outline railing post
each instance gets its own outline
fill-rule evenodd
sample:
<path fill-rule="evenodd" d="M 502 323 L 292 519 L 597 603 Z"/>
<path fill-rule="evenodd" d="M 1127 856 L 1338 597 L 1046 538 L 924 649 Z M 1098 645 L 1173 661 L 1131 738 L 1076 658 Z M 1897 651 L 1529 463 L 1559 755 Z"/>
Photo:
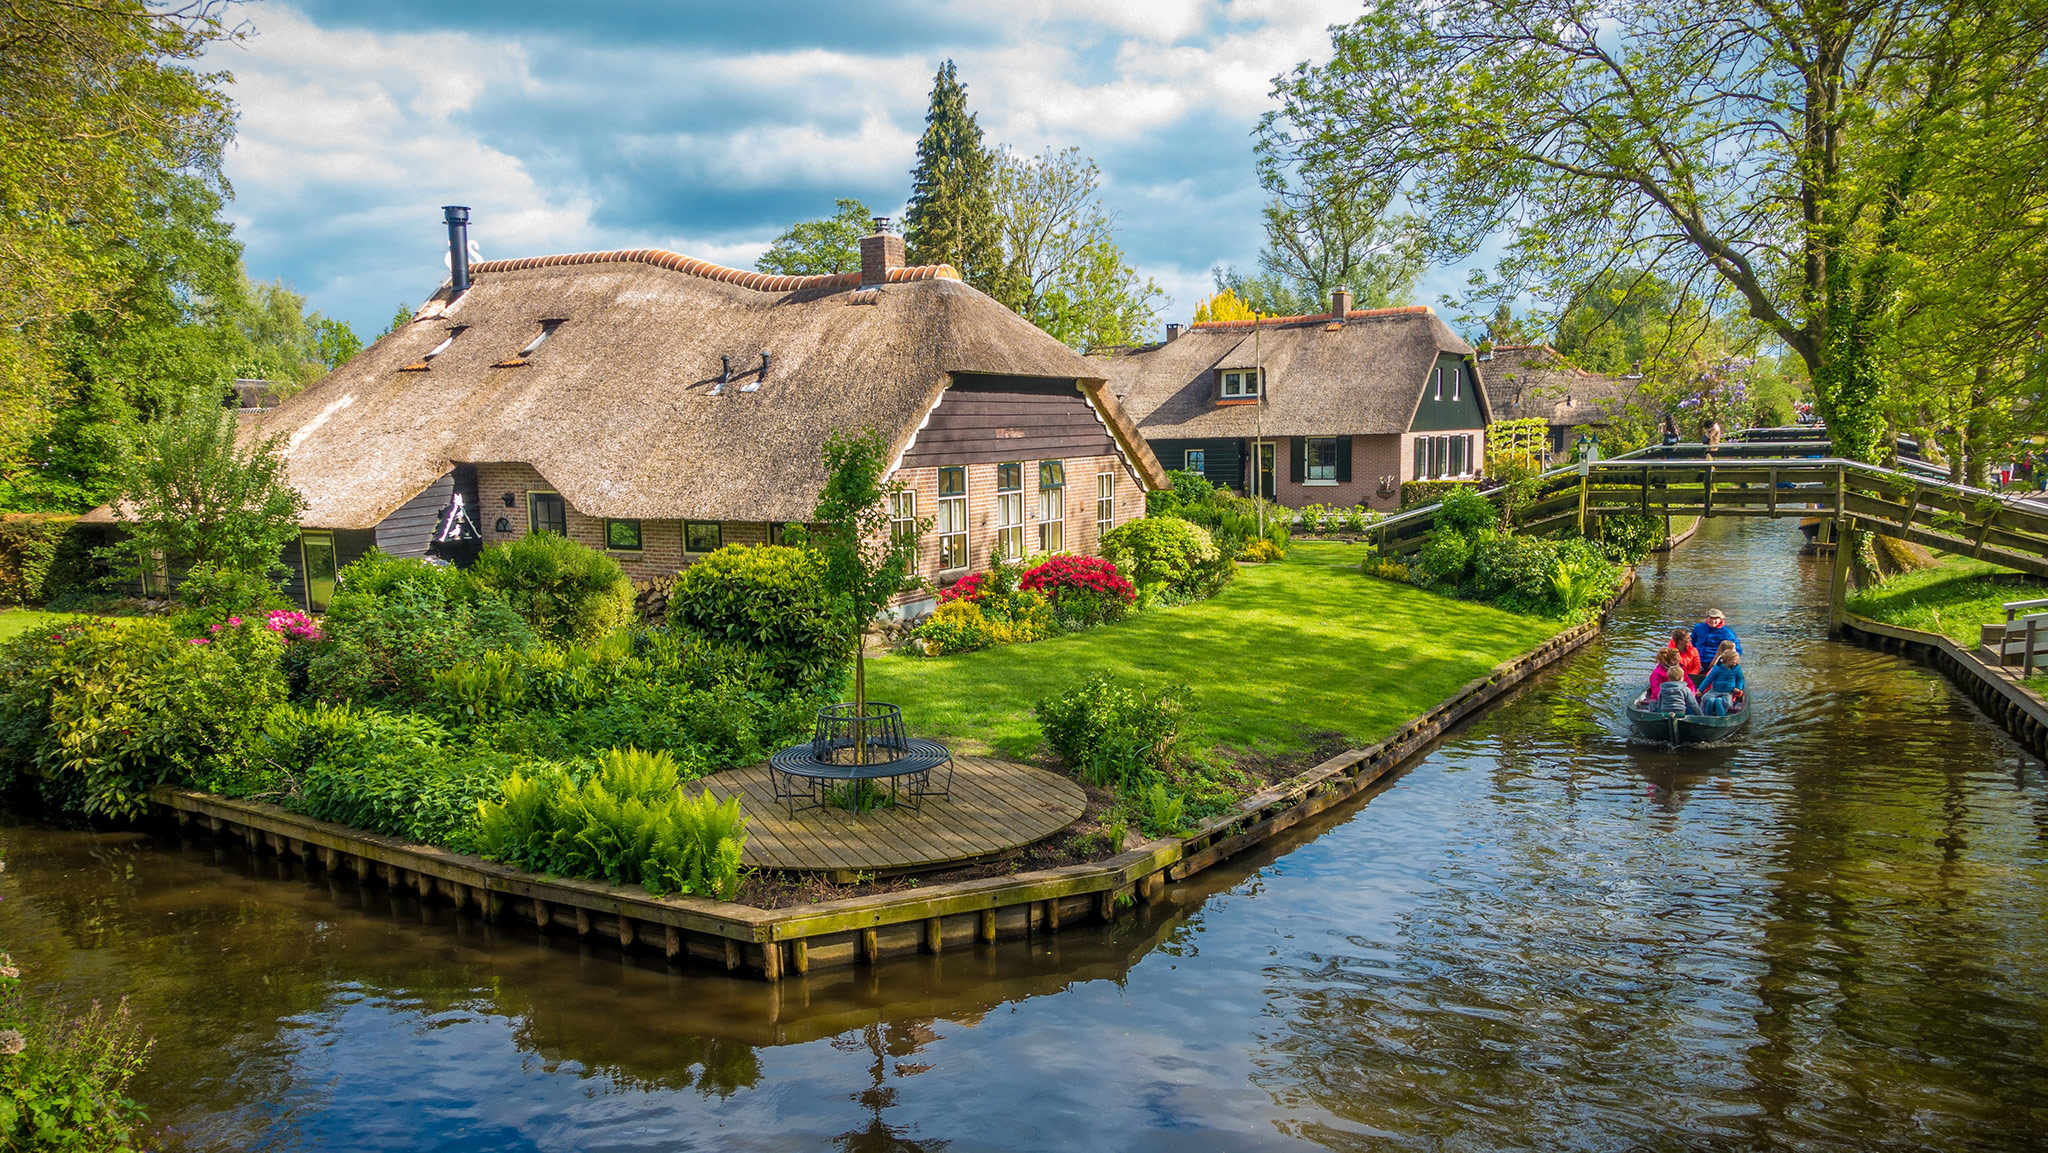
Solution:
<path fill-rule="evenodd" d="M 1846 621 L 1846 594 L 1853 549 L 1846 535 L 1846 522 L 1840 515 L 1832 522 L 1835 536 L 1833 565 L 1830 585 L 1829 638 L 1838 638 Z"/>
<path fill-rule="evenodd" d="M 1582 460 L 1578 465 L 1579 479 L 1579 493 L 1577 522 L 1579 537 L 1584 538 L 1586 534 L 1590 462 Z"/>

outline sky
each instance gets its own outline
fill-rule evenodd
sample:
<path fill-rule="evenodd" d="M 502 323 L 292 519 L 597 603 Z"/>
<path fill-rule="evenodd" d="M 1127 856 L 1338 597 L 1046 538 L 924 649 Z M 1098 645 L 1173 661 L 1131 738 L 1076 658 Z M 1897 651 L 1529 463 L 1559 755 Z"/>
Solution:
<path fill-rule="evenodd" d="M 1358 14 L 1358 0 L 1059 0 L 682 3 L 622 0 L 599 4 L 529 0 L 426 4 L 388 0 L 264 0 L 241 9 L 252 35 L 214 50 L 208 63 L 231 72 L 241 122 L 226 168 L 236 194 L 230 208 L 252 277 L 286 282 L 316 308 L 374 338 L 402 304 L 417 306 L 445 277 L 442 204 L 472 207 L 472 238 L 486 259 L 650 246 L 746 268 L 791 221 L 830 214 L 835 196 L 856 196 L 880 214 L 901 214 L 935 69 L 953 59 L 988 142 L 1027 152 L 1076 146 L 1102 167 L 1102 193 L 1130 262 L 1167 292 L 1159 321 L 1187 320 L 1219 263 L 1251 269 L 1262 242 L 1252 137 L 1276 76 L 1329 52 L 1329 28 Z M 1430 304 L 1465 281 L 1462 268 L 1426 274 L 1416 300 Z"/>

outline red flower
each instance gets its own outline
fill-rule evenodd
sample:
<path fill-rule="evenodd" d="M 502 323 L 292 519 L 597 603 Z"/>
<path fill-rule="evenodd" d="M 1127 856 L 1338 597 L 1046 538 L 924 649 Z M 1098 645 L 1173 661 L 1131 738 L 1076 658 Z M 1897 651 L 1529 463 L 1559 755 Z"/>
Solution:
<path fill-rule="evenodd" d="M 1019 589 L 1040 591 L 1056 602 L 1062 590 L 1073 589 L 1115 597 L 1127 603 L 1135 602 L 1135 589 L 1127 579 L 1118 572 L 1112 563 L 1100 557 L 1059 555 L 1052 557 L 1025 573 L 1018 583 Z"/>
<path fill-rule="evenodd" d="M 981 594 L 981 581 L 985 574 L 980 571 L 972 572 L 961 578 L 948 588 L 940 591 L 938 598 L 939 603 L 949 603 L 956 600 L 965 600 L 971 602 L 978 602 Z"/>

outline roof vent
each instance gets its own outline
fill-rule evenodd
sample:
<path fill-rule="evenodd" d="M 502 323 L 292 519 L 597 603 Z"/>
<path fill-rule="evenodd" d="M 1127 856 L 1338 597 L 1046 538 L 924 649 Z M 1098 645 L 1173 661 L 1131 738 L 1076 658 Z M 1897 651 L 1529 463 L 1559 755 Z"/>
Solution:
<path fill-rule="evenodd" d="M 744 393 L 757 391 L 765 380 L 770 364 L 770 353 L 764 350 L 760 353 L 761 359 L 757 379 L 742 386 L 740 391 Z"/>
<path fill-rule="evenodd" d="M 470 285 L 469 265 L 471 257 L 467 231 L 470 209 L 466 206 L 444 206 L 444 221 L 448 230 L 449 242 L 448 261 L 452 286 L 452 298 L 458 298 L 465 293 Z"/>

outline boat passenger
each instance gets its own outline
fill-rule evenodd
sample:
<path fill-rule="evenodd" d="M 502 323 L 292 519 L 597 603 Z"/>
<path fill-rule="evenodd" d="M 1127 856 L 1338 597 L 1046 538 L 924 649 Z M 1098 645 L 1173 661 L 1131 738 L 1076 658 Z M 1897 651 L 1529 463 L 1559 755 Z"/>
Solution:
<path fill-rule="evenodd" d="M 1697 677 L 1702 671 L 1701 657 L 1698 649 L 1693 645 L 1690 632 L 1682 627 L 1674 630 L 1668 648 L 1678 653 L 1681 666 L 1689 677 Z"/>
<path fill-rule="evenodd" d="M 1733 641 L 1723 641 L 1717 652 L 1714 663 L 1698 684 L 1698 697 L 1703 712 L 1710 716 L 1727 716 L 1738 708 L 1746 687 L 1745 677 L 1741 667 L 1739 651 Z"/>
<path fill-rule="evenodd" d="M 1692 714 L 1700 713 L 1700 705 L 1695 691 L 1674 650 L 1668 648 L 1660 652 L 1657 665 L 1651 674 L 1650 689 L 1646 695 L 1651 708 L 1659 711 Z"/>
<path fill-rule="evenodd" d="M 1717 652 L 1722 641 L 1733 642 L 1739 654 L 1742 646 L 1734 631 L 1727 626 L 1725 615 L 1718 609 L 1708 609 L 1701 624 L 1693 625 L 1691 632 L 1692 645 L 1701 653 Z"/>

